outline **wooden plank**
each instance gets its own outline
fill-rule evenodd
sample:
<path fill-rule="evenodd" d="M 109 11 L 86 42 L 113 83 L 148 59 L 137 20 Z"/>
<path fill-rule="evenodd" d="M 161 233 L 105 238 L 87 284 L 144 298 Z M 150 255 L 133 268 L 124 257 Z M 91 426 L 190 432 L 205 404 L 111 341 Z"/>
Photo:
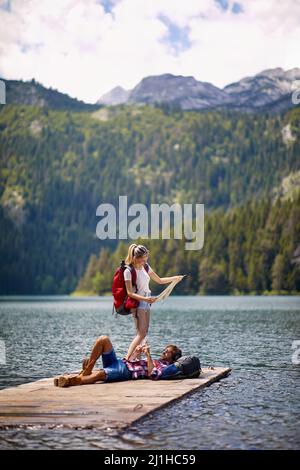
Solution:
<path fill-rule="evenodd" d="M 200 377 L 195 379 L 154 381 L 150 380 L 133 380 L 124 382 L 106 383 L 101 382 L 91 385 L 78 386 L 65 388 L 58 388 L 53 385 L 53 378 L 48 378 L 15 387 L 0 390 L 0 428 L 39 425 L 50 427 L 60 426 L 67 427 L 77 427 L 121 430 L 150 413 L 163 407 L 195 390 L 206 386 L 228 375 L 232 369 L 228 368 L 215 367 L 214 369 L 204 369 Z"/>

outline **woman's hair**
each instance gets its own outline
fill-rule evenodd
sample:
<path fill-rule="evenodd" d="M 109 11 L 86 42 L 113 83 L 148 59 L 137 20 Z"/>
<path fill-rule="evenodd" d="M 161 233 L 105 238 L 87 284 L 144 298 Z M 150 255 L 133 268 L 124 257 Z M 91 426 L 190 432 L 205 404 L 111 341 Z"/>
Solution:
<path fill-rule="evenodd" d="M 182 355 L 182 350 L 175 345 L 171 344 L 166 347 L 167 348 L 171 348 L 172 350 L 172 358 L 173 362 L 177 361 Z"/>
<path fill-rule="evenodd" d="M 132 263 L 134 257 L 138 258 L 149 254 L 149 250 L 144 246 L 143 245 L 131 244 L 129 247 L 126 259 L 125 258 L 125 262 L 127 265 Z"/>

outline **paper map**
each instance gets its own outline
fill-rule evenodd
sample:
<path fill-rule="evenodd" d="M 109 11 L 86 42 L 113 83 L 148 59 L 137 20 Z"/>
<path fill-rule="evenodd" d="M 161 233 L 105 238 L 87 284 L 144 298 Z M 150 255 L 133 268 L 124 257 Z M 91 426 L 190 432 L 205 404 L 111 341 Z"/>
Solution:
<path fill-rule="evenodd" d="M 156 297 L 156 301 L 154 302 L 162 301 L 166 299 L 171 293 L 174 288 L 182 279 L 177 279 L 173 281 Z"/>

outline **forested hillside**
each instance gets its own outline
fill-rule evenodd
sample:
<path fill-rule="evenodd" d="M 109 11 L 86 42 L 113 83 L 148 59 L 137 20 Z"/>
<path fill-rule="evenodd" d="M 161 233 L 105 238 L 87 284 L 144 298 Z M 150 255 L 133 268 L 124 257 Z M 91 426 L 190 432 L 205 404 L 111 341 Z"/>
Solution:
<path fill-rule="evenodd" d="M 149 264 L 160 276 L 169 276 L 179 274 L 190 274 L 176 288 L 176 294 L 232 294 L 243 293 L 248 294 L 277 293 L 300 293 L 300 191 L 294 201 L 277 199 L 275 203 L 269 197 L 258 203 L 254 201 L 247 203 L 242 207 L 235 208 L 226 212 L 221 209 L 216 210 L 205 217 L 205 236 L 203 249 L 198 251 L 185 251 L 184 240 L 152 240 L 142 239 L 138 242 L 145 244 L 150 249 Z M 99 256 L 91 255 L 86 271 L 78 285 L 78 293 L 103 294 L 110 291 L 114 271 L 127 252 L 128 244 L 121 242 L 116 250 L 112 253 L 105 248 L 100 251 Z M 153 283 L 151 287 L 154 294 L 160 292 L 163 287 Z"/>
<path fill-rule="evenodd" d="M 47 108 L 17 105 L 5 105 L 0 108 L 0 153 L 1 163 L 0 186 L 0 294 L 27 294 L 68 293 L 74 290 L 85 269 L 91 253 L 97 254 L 102 247 L 115 248 L 116 240 L 102 242 L 96 238 L 96 207 L 103 202 L 118 203 L 118 195 L 127 195 L 129 204 L 136 202 L 148 204 L 154 202 L 204 203 L 206 214 L 217 209 L 225 211 L 230 208 L 245 205 L 247 201 L 254 200 L 254 204 L 260 204 L 262 198 L 286 193 L 299 185 L 300 155 L 300 107 L 281 115 L 245 115 L 232 112 L 189 112 L 135 105 L 101 109 L 92 113 L 51 110 Z M 195 277 L 193 286 L 186 288 L 185 292 L 196 293 L 203 284 Z M 244 286 L 246 272 L 241 272 L 236 287 Z M 223 289 L 233 289 L 231 273 Z M 209 250 L 210 237 L 206 237 L 204 251 Z M 257 287 L 258 290 L 270 288 L 269 284 Z M 248 248 L 242 245 L 242 250 L 249 256 Z M 178 266 L 168 266 L 172 270 L 177 270 Z M 202 266 L 200 272 L 211 268 Z M 257 288 L 251 283 L 250 290 Z"/>

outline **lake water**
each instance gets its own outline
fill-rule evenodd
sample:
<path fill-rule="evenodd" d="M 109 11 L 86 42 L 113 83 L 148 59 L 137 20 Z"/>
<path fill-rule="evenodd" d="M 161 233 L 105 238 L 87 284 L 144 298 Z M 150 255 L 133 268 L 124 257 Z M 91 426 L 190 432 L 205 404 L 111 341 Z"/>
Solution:
<path fill-rule="evenodd" d="M 203 366 L 213 365 L 228 366 L 233 369 L 230 376 L 177 402 L 147 417 L 122 435 L 109 431 L 100 434 L 97 430 L 46 429 L 41 427 L 33 427 L 29 429 L 0 430 L 0 449 L 10 448 L 118 449 L 300 449 L 300 388 L 299 384 L 300 366 L 292 363 L 293 341 L 300 340 L 300 297 L 237 297 L 171 296 L 162 304 L 154 304 L 152 308 L 150 331 L 148 338 L 154 358 L 167 343 L 175 343 L 181 347 L 184 354 L 192 353 L 200 357 Z M 81 368 L 81 358 L 88 353 L 98 335 L 109 334 L 117 352 L 122 357 L 135 332 L 132 317 L 116 318 L 111 315 L 111 298 L 106 297 L 82 299 L 74 299 L 67 297 L 16 297 L 7 299 L 2 296 L 0 306 L 0 340 L 5 342 L 7 360 L 5 365 L 0 365 L 0 389 Z"/>

